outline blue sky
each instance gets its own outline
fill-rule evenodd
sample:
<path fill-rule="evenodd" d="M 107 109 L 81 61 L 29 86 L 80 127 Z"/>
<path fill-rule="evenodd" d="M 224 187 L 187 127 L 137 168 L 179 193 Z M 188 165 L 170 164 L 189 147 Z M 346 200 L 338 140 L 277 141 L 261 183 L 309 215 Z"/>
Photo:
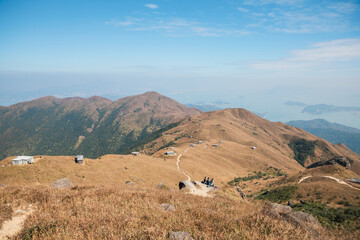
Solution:
<path fill-rule="evenodd" d="M 0 105 L 6 105 L 47 95 L 54 95 L 59 97 L 99 95 L 114 99 L 151 90 L 167 95 L 183 103 L 198 102 L 208 103 L 219 100 L 227 101 L 231 107 L 244 107 L 256 111 L 270 112 L 288 100 L 305 102 L 309 104 L 324 103 L 348 106 L 359 106 L 360 100 L 360 1 L 298 0 L 246 0 L 242 1 L 226 0 L 170 0 L 152 1 L 130 0 L 85 0 L 31 0 L 0 0 Z M 277 117 L 282 120 L 287 118 Z"/>

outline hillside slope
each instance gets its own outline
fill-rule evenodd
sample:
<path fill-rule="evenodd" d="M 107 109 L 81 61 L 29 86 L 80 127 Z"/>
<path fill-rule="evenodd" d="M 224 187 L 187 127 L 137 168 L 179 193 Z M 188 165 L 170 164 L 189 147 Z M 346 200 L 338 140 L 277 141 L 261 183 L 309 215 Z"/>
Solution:
<path fill-rule="evenodd" d="M 334 144 L 343 143 L 353 151 L 360 153 L 360 129 L 349 127 L 339 124 L 335 123 L 331 123 L 323 119 L 316 119 L 312 120 L 304 121 L 301 120 L 288 122 L 289 125 L 303 129 Z"/>
<path fill-rule="evenodd" d="M 178 102 L 154 92 L 149 92 L 140 95 L 132 96 L 113 101 L 100 97 L 93 97 L 85 99 L 79 97 L 60 99 L 53 97 L 46 97 L 1 108 L 0 113 L 0 158 L 13 155 L 67 155 L 82 154 L 89 157 L 97 157 L 110 153 L 121 153 L 138 141 L 152 133 L 153 131 L 180 120 L 187 116 L 199 114 L 199 110 L 186 107 Z"/>
<path fill-rule="evenodd" d="M 179 154 L 186 151 L 181 158 L 181 168 L 194 179 L 199 180 L 206 176 L 214 177 L 217 181 L 225 183 L 233 177 L 248 175 L 255 171 L 264 171 L 270 166 L 292 174 L 306 169 L 294 158 L 298 157 L 289 145 L 294 145 L 298 147 L 297 142 L 305 141 L 312 144 L 313 150 L 299 157 L 304 157 L 304 167 L 308 166 L 313 163 L 322 160 L 327 160 L 337 156 L 344 156 L 353 163 L 351 169 L 356 173 L 360 173 L 360 160 L 359 155 L 353 152 L 343 145 L 333 145 L 301 129 L 298 129 L 280 122 L 275 123 L 261 118 L 244 109 L 228 109 L 219 111 L 203 113 L 186 119 L 177 126 L 163 133 L 161 137 L 145 145 L 142 151 L 161 158 L 170 147 L 175 147 L 175 152 Z M 199 141 L 203 142 L 192 147 L 189 145 Z M 211 146 L 215 143 L 219 146 Z"/>

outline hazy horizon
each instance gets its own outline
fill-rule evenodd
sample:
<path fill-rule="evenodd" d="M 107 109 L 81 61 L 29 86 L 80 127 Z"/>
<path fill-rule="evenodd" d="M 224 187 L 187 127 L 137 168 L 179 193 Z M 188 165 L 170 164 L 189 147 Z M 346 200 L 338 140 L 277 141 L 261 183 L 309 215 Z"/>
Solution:
<path fill-rule="evenodd" d="M 256 112 L 267 113 L 268 120 L 277 121 L 322 118 L 334 122 L 360 128 L 360 116 L 350 112 L 342 112 L 317 115 L 301 114 L 301 108 L 285 106 L 285 101 L 297 101 L 309 104 L 327 104 L 360 107 L 360 1 L 323 1 L 297 0 L 292 1 L 272 0 L 217 1 L 213 0 L 183 1 L 82 1 L 14 1 L 6 0 L 0 2 L 0 105 L 8 105 L 49 95 L 60 97 L 89 97 L 95 95 L 106 97 L 112 100 L 149 91 L 156 91 L 184 104 L 201 102 L 205 104 L 217 102 L 226 102 L 223 107 L 242 107 Z"/>

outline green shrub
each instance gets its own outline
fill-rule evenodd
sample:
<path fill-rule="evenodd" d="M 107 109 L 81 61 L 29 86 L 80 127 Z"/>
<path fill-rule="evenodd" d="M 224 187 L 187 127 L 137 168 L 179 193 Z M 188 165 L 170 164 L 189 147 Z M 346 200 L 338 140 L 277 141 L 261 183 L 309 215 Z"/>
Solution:
<path fill-rule="evenodd" d="M 294 157 L 297 162 L 303 166 L 304 166 L 305 161 L 308 156 L 312 156 L 314 155 L 315 145 L 315 141 L 310 141 L 303 139 L 294 139 L 290 142 L 289 146 L 294 152 Z"/>
<path fill-rule="evenodd" d="M 313 202 L 311 201 L 304 204 L 297 204 L 294 206 L 294 210 L 307 212 L 315 217 L 320 221 L 322 225 L 329 227 L 339 226 L 343 226 L 347 228 L 360 229 L 360 206 L 353 206 L 342 208 L 343 207 L 337 208 L 333 208 L 319 202 Z"/>
<path fill-rule="evenodd" d="M 256 197 L 255 199 L 266 200 L 268 200 L 272 202 L 276 202 L 279 203 L 287 201 L 291 199 L 295 192 L 298 187 L 294 185 L 288 185 L 290 186 L 285 186 L 277 188 L 272 190 L 268 190 L 262 194 Z"/>

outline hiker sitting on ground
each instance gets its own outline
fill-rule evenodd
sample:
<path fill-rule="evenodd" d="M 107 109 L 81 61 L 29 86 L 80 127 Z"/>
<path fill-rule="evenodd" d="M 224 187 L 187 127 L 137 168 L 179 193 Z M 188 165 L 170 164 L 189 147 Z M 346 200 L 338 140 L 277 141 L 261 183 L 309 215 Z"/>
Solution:
<path fill-rule="evenodd" d="M 209 176 L 206 181 L 206 185 L 209 185 L 210 184 L 209 180 Z"/>
<path fill-rule="evenodd" d="M 213 186 L 214 179 L 212 178 L 209 184 L 211 186 Z"/>
<path fill-rule="evenodd" d="M 200 183 L 206 184 L 206 176 L 205 176 L 203 181 Z"/>

